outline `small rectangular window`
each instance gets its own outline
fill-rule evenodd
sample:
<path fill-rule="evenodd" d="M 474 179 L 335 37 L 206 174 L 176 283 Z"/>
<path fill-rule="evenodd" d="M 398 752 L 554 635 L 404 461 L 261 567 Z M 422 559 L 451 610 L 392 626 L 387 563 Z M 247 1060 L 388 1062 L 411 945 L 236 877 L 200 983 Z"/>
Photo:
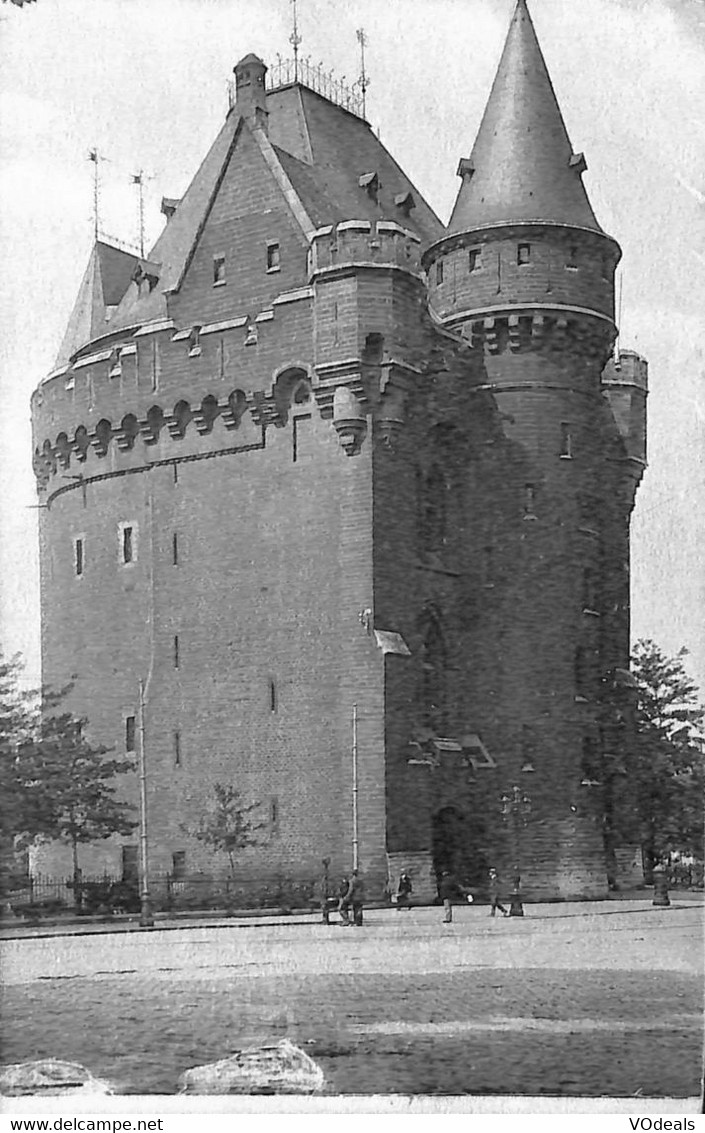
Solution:
<path fill-rule="evenodd" d="M 271 832 L 275 833 L 278 827 L 279 817 L 278 800 L 276 796 L 271 796 L 269 804 L 269 821 Z"/>
<path fill-rule="evenodd" d="M 173 741 L 174 763 L 175 766 L 181 766 L 181 740 L 180 733 L 178 730 L 173 732 Z"/>
<path fill-rule="evenodd" d="M 535 513 L 536 491 L 535 486 L 531 484 L 526 484 L 524 491 L 524 514 L 526 518 L 535 518 Z"/>
<path fill-rule="evenodd" d="M 137 561 L 137 528 L 135 524 L 124 523 L 119 526 L 119 548 L 120 560 L 123 565 L 128 565 Z"/>
<path fill-rule="evenodd" d="M 271 713 L 276 713 L 277 709 L 277 691 L 275 682 L 273 678 L 269 678 L 269 705 Z"/>
<path fill-rule="evenodd" d="M 530 262 L 531 254 L 531 248 L 530 244 L 523 243 L 518 245 L 517 250 L 517 265 L 525 265 Z"/>
<path fill-rule="evenodd" d="M 179 560 L 178 541 L 178 535 L 175 531 L 172 538 L 172 561 L 173 565 L 178 565 Z"/>
<path fill-rule="evenodd" d="M 570 246 L 569 253 L 566 263 L 566 268 L 573 270 L 577 270 L 578 265 L 577 260 L 578 254 L 578 250 L 577 246 Z"/>
<path fill-rule="evenodd" d="M 468 255 L 468 262 L 469 272 L 473 272 L 479 269 L 481 265 L 481 249 L 477 248 L 475 249 L 470 249 Z"/>
<path fill-rule="evenodd" d="M 125 717 L 125 751 L 132 754 L 136 749 L 135 740 L 136 742 L 136 719 L 134 715 L 129 715 Z"/>
<path fill-rule="evenodd" d="M 436 264 L 436 284 L 442 284 L 444 276 L 444 262 L 440 259 Z"/>
<path fill-rule="evenodd" d="M 173 641 L 173 654 L 174 668 L 177 669 L 180 667 L 180 649 L 179 636 L 175 634 Z"/>
<path fill-rule="evenodd" d="M 189 357 L 199 356 L 201 353 L 200 336 L 201 326 L 194 326 L 191 330 L 188 339 L 188 349 Z"/>
<path fill-rule="evenodd" d="M 175 851 L 172 855 L 172 880 L 182 880 L 186 874 L 186 851 Z"/>
<path fill-rule="evenodd" d="M 280 271 L 280 247 L 278 242 L 272 242 L 267 244 L 267 271 Z"/>
<path fill-rule="evenodd" d="M 78 577 L 82 576 L 84 572 L 84 541 L 83 537 L 76 537 L 74 541 L 74 563 L 75 575 Z"/>
<path fill-rule="evenodd" d="M 215 256 L 213 259 L 213 286 L 225 284 L 225 256 Z"/>
<path fill-rule="evenodd" d="M 571 459 L 573 455 L 573 441 L 572 426 L 568 423 L 561 423 L 561 447 L 560 456 L 564 459 Z"/>
<path fill-rule="evenodd" d="M 312 454 L 312 416 L 309 414 L 300 414 L 293 419 L 292 439 L 292 456 L 293 462 L 299 462 L 311 458 Z"/>

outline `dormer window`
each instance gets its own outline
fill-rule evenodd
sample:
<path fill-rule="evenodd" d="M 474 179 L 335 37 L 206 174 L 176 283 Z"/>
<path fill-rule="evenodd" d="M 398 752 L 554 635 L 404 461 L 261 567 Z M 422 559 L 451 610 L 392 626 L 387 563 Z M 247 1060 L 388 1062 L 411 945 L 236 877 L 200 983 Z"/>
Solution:
<path fill-rule="evenodd" d="M 404 216 L 408 217 L 412 209 L 415 208 L 415 201 L 413 195 L 410 191 L 409 191 L 395 195 L 394 202 L 396 207 L 402 212 Z"/>
<path fill-rule="evenodd" d="M 468 256 L 468 268 L 471 273 L 477 270 L 481 267 L 481 249 L 479 248 L 469 249 Z"/>
<path fill-rule="evenodd" d="M 377 172 L 370 172 L 361 175 L 358 179 L 359 186 L 364 189 L 371 200 L 377 203 L 379 191 L 381 187 Z"/>
<path fill-rule="evenodd" d="M 436 264 L 436 284 L 439 285 L 443 283 L 444 275 L 444 262 L 440 259 Z"/>
<path fill-rule="evenodd" d="M 278 242 L 269 242 L 267 245 L 267 255 L 266 259 L 268 272 L 276 272 L 280 271 L 280 246 Z"/>
<path fill-rule="evenodd" d="M 529 264 L 531 257 L 531 246 L 527 243 L 522 243 L 517 246 L 517 264 L 521 266 Z"/>
<path fill-rule="evenodd" d="M 213 286 L 219 286 L 224 285 L 226 281 L 225 274 L 225 257 L 221 255 L 213 257 Z"/>
<path fill-rule="evenodd" d="M 190 358 L 201 355 L 200 336 L 201 326 L 194 326 L 189 333 L 188 342 L 188 352 Z"/>

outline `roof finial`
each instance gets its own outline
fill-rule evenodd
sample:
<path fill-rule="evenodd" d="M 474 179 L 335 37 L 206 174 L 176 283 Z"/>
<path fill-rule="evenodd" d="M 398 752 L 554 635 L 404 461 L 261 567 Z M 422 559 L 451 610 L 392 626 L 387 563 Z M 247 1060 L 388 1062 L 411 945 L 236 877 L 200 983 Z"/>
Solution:
<path fill-rule="evenodd" d="M 131 183 L 138 186 L 139 210 L 139 240 L 140 256 L 144 258 L 145 235 L 144 216 L 144 172 L 141 168 L 137 173 L 131 176 Z"/>
<path fill-rule="evenodd" d="M 302 39 L 298 32 L 297 13 L 297 0 L 290 0 L 293 11 L 293 30 L 289 40 L 293 47 L 294 61 L 294 82 L 298 81 L 298 49 Z"/>
<path fill-rule="evenodd" d="M 361 68 L 359 82 L 359 86 L 362 96 L 362 118 L 366 119 L 366 91 L 369 85 L 369 80 L 366 72 L 365 63 L 365 47 L 367 43 L 367 38 L 363 28 L 359 28 L 356 32 L 357 39 L 360 44 Z"/>
<path fill-rule="evenodd" d="M 99 163 L 105 159 L 98 151 L 96 147 L 94 147 L 88 151 L 88 160 L 94 163 L 94 182 L 93 205 L 94 233 L 94 239 L 98 241 L 100 224 L 99 219 L 99 202 L 100 194 Z"/>

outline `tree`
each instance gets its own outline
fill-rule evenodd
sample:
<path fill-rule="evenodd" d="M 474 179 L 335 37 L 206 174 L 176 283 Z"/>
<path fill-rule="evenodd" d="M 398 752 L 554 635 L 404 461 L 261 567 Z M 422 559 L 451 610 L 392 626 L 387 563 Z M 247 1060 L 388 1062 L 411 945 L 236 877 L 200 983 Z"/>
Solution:
<path fill-rule="evenodd" d="M 40 694 L 35 691 L 23 693 L 18 686 L 22 665 L 18 657 L 5 662 L 0 655 L 0 810 L 5 848 L 21 839 L 26 844 L 38 838 L 63 840 L 72 846 L 74 893 L 80 903 L 79 844 L 131 833 L 137 824 L 129 816 L 134 806 L 116 798 L 116 777 L 135 770 L 135 763 L 128 759 L 107 759 L 108 748 L 90 745 L 86 737 L 87 720 L 68 712 L 58 713 L 57 708 L 68 689 Z"/>
<path fill-rule="evenodd" d="M 85 737 L 86 720 L 69 713 L 44 716 L 37 736 L 20 747 L 19 762 L 25 793 L 25 812 L 32 834 L 69 843 L 72 849 L 74 895 L 80 904 L 81 878 L 78 859 L 78 844 L 103 840 L 115 834 L 128 836 L 138 824 L 130 816 L 134 804 L 117 799 L 116 777 L 135 770 L 135 762 L 129 759 L 107 759 L 108 749 L 102 745 L 92 746 Z"/>
<path fill-rule="evenodd" d="M 254 822 L 250 817 L 260 806 L 259 802 L 244 804 L 240 793 L 236 788 L 216 782 L 213 787 L 213 803 L 207 815 L 202 818 L 198 829 L 185 831 L 202 843 L 219 852 L 227 854 L 229 860 L 231 879 L 235 880 L 235 858 L 239 851 L 258 844 L 257 833 L 267 824 Z"/>
<path fill-rule="evenodd" d="M 691 853 L 701 859 L 703 855 L 703 807 L 705 799 L 705 756 L 703 742 L 705 710 L 698 700 L 698 689 L 687 673 L 684 662 L 688 650 L 681 649 L 675 657 L 667 657 L 652 640 L 638 641 L 632 654 L 632 672 L 638 687 L 636 714 L 636 735 L 633 785 L 647 872 L 672 851 Z"/>

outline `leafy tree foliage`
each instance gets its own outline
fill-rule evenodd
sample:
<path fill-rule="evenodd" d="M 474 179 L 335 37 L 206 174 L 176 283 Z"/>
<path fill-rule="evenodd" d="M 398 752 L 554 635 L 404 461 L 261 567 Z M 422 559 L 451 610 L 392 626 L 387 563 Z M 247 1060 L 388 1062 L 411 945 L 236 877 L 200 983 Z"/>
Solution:
<path fill-rule="evenodd" d="M 684 660 L 688 652 L 682 648 L 676 657 L 667 657 L 653 641 L 643 640 L 636 643 L 632 658 L 632 672 L 638 687 L 636 714 L 635 779 L 633 786 L 647 869 L 673 851 L 689 853 L 703 859 L 703 818 L 705 798 L 705 755 L 703 741 L 705 709 L 699 702 L 697 687 L 686 672 Z"/>
<path fill-rule="evenodd" d="M 130 816 L 132 805 L 117 798 L 116 777 L 135 770 L 135 763 L 128 759 L 108 759 L 108 748 L 90 745 L 85 734 L 86 720 L 68 712 L 58 712 L 57 708 L 65 692 L 40 696 L 36 693 L 22 693 L 18 684 L 21 668 L 18 657 L 6 662 L 0 657 L 0 813 L 6 847 L 21 840 L 26 844 L 38 838 L 63 840 L 72 846 L 75 891 L 78 897 L 80 886 L 78 844 L 105 839 L 114 834 L 129 835 L 137 825 Z"/>
<path fill-rule="evenodd" d="M 257 833 L 267 825 L 263 822 L 257 822 L 251 817 L 262 805 L 258 802 L 244 804 L 240 791 L 233 787 L 218 782 L 213 785 L 213 801 L 208 813 L 202 818 L 197 829 L 187 831 L 200 842 L 219 852 L 225 853 L 229 861 L 231 877 L 235 877 L 235 860 L 239 851 L 258 844 Z"/>

